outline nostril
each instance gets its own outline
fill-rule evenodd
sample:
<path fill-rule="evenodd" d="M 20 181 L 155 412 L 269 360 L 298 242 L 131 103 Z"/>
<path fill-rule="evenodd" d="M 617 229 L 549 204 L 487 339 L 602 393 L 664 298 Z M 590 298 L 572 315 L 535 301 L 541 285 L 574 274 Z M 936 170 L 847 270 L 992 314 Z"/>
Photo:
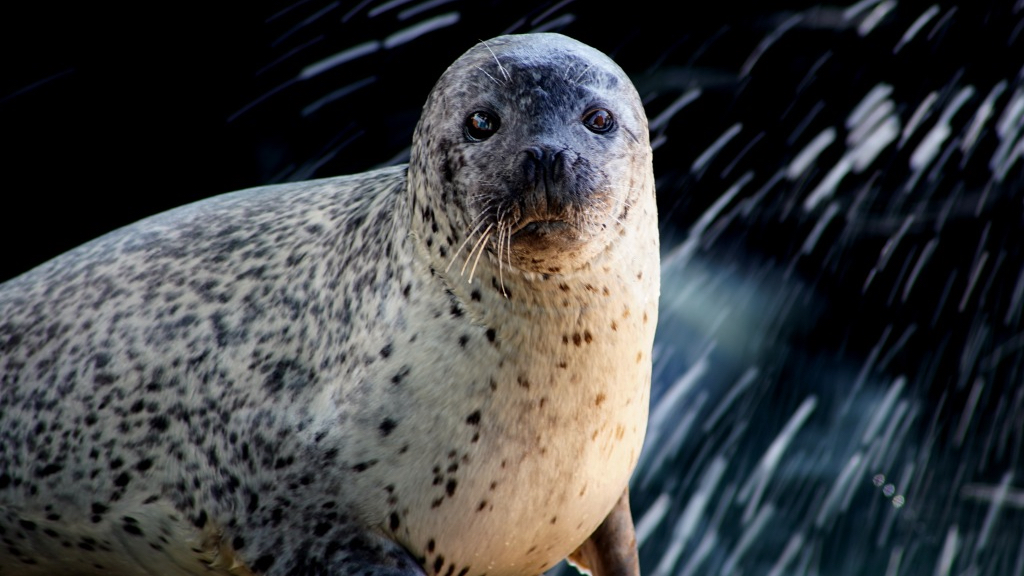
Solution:
<path fill-rule="evenodd" d="M 530 146 L 525 149 L 526 154 L 533 160 L 544 165 L 547 154 L 545 153 L 545 149 L 539 146 Z"/>

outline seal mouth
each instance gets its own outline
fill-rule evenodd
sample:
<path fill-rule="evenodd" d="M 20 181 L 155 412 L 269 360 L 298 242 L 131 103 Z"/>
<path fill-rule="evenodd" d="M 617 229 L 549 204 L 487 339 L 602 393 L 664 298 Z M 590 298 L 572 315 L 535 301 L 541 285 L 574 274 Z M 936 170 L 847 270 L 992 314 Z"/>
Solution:
<path fill-rule="evenodd" d="M 511 235 L 509 239 L 511 245 L 517 246 L 521 250 L 525 250 L 532 254 L 531 258 L 539 257 L 543 252 L 550 250 L 563 251 L 574 249 L 586 241 L 583 231 L 576 225 L 569 221 L 563 220 L 533 220 L 521 225 Z"/>
<path fill-rule="evenodd" d="M 563 220 L 535 220 L 527 223 L 519 227 L 512 235 L 512 240 L 515 241 L 529 237 L 565 236 L 576 231 L 576 227 Z"/>

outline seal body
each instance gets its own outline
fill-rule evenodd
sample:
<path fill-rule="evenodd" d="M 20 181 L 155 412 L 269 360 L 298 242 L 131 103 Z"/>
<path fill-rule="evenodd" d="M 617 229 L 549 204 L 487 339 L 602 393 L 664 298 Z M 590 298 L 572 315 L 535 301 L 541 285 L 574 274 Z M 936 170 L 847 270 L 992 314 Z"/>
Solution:
<path fill-rule="evenodd" d="M 541 573 L 583 545 L 611 514 L 621 541 L 625 485 L 638 457 L 645 428 L 659 285 L 657 220 L 646 117 L 627 76 L 603 54 L 561 35 L 503 36 L 476 46 L 449 67 L 430 95 L 415 134 L 410 165 L 338 178 L 246 190 L 203 201 L 131 225 L 75 250 L 0 286 L 0 574 L 394 574 L 525 575 Z"/>

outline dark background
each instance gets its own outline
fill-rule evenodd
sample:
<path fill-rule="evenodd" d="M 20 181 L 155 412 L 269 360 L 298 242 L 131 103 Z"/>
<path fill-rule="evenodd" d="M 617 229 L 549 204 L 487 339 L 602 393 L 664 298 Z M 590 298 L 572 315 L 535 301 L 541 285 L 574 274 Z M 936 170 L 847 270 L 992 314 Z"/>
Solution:
<path fill-rule="evenodd" d="M 1022 385 L 1024 238 L 1024 5 L 1020 2 L 864 2 L 839 6 L 799 2 L 694 3 L 662 10 L 652 2 L 630 2 L 608 9 L 582 2 L 306 2 L 192 3 L 104 8 L 85 3 L 6 8 L 0 22 L 0 166 L 4 199 L 0 215 L 0 280 L 109 230 L 170 207 L 241 187 L 346 173 L 404 161 L 421 104 L 441 71 L 474 42 L 507 32 L 562 31 L 609 54 L 633 77 L 651 118 L 663 243 L 664 278 L 650 431 L 632 491 L 645 574 L 989 574 L 1024 575 L 1024 389 Z M 306 78 L 310 66 L 357 46 L 375 47 L 366 54 Z M 393 34 L 434 18 L 448 24 L 392 47 Z M 792 163 L 820 134 L 829 144 L 797 171 Z M 858 120 L 856 109 L 874 91 L 881 94 L 866 117 Z M 832 173 L 843 175 L 820 201 L 811 201 Z M 862 145 L 862 129 L 888 142 L 880 148 Z M 858 157 L 871 159 L 863 167 L 835 170 Z"/>

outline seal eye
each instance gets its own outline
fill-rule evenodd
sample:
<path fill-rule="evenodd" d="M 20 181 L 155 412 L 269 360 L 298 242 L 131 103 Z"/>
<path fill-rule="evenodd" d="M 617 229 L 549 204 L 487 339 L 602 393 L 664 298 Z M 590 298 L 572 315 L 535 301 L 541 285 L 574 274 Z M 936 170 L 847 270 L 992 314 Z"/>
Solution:
<path fill-rule="evenodd" d="M 477 142 L 485 140 L 492 136 L 500 128 L 500 120 L 497 115 L 482 111 L 477 111 L 472 113 L 466 118 L 464 130 L 466 137 L 471 141 Z"/>
<path fill-rule="evenodd" d="M 582 119 L 585 126 L 594 133 L 607 133 L 614 125 L 614 118 L 610 111 L 601 108 L 598 108 L 587 111 L 584 115 Z"/>

